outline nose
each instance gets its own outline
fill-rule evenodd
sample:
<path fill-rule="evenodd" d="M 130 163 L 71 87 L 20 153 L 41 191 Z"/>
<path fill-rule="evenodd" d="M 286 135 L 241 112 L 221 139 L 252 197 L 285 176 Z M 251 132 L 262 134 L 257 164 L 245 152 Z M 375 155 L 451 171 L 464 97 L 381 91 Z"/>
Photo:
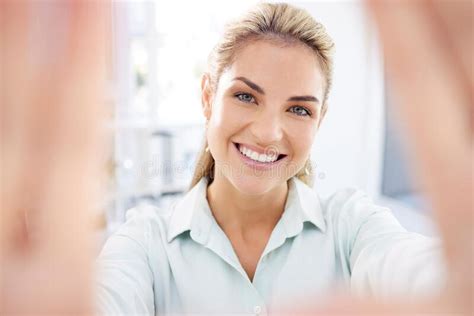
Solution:
<path fill-rule="evenodd" d="M 251 127 L 251 131 L 258 143 L 263 146 L 278 142 L 283 138 L 283 128 L 281 120 L 277 113 L 270 113 L 270 111 L 262 111 L 256 118 L 253 122 Z"/>

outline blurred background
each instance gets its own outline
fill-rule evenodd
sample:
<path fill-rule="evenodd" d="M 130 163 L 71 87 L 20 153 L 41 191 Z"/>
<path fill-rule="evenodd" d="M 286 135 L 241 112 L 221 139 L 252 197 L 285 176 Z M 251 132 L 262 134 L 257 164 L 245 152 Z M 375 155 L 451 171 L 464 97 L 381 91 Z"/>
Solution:
<path fill-rule="evenodd" d="M 103 213 L 103 230 L 106 237 L 126 220 L 127 210 L 141 203 L 151 203 L 161 207 L 167 207 L 188 190 L 197 154 L 202 145 L 204 134 L 204 118 L 201 112 L 200 95 L 200 78 L 206 67 L 207 56 L 222 32 L 225 22 L 241 13 L 258 1 L 117 1 L 113 3 L 113 33 L 110 119 L 107 126 L 113 135 L 114 140 L 109 161 L 109 189 Z M 389 107 L 396 106 L 385 78 L 383 60 L 375 31 L 359 0 L 346 1 L 286 1 L 292 4 L 307 9 L 316 19 L 324 24 L 336 43 L 334 83 L 329 99 L 329 110 L 312 150 L 312 159 L 315 170 L 314 190 L 324 198 L 341 188 L 354 187 L 363 190 L 378 203 L 390 207 L 407 229 L 429 235 L 436 234 L 429 218 L 429 208 L 419 196 L 404 151 L 403 133 Z"/>

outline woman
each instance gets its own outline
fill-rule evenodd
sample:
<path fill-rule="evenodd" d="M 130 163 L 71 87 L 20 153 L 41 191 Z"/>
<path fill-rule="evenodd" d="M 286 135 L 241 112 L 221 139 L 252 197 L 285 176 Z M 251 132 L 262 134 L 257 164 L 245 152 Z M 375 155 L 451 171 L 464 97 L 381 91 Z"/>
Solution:
<path fill-rule="evenodd" d="M 440 248 L 431 240 L 403 229 L 388 209 L 377 206 L 360 192 L 351 190 L 338 192 L 326 201 L 321 201 L 311 188 L 311 168 L 309 154 L 317 132 L 327 110 L 327 99 L 331 84 L 333 42 L 323 27 L 304 11 L 285 4 L 260 4 L 226 29 L 224 36 L 210 55 L 209 70 L 202 78 L 202 109 L 207 121 L 205 145 L 199 158 L 190 191 L 169 210 L 159 210 L 150 206 L 131 210 L 126 224 L 107 241 L 99 258 L 101 269 L 100 275 L 99 306 L 103 312 L 130 314 L 201 313 L 244 313 L 265 314 L 292 308 L 292 304 L 305 298 L 320 299 L 337 285 L 352 288 L 355 292 L 383 297 L 400 294 L 434 293 L 441 283 Z"/>

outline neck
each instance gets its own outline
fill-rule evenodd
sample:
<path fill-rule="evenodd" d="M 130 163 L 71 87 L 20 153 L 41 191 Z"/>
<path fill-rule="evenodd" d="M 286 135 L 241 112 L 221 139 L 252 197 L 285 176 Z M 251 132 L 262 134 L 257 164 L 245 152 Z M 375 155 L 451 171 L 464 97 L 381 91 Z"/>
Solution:
<path fill-rule="evenodd" d="M 243 193 L 239 191 L 224 177 L 216 177 L 212 183 L 207 187 L 207 197 L 210 207 L 215 218 L 220 227 L 225 231 L 232 230 L 240 233 L 244 235 L 250 231 L 255 230 L 262 230 L 271 232 L 277 223 L 283 213 L 288 191 L 288 186 L 287 182 L 261 195 L 252 195 Z"/>

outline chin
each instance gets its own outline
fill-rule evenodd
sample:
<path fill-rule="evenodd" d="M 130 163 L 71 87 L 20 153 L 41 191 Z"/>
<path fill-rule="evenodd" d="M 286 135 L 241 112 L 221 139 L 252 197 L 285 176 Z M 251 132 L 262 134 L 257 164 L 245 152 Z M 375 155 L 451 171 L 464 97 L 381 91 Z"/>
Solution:
<path fill-rule="evenodd" d="M 229 180 L 238 191 L 244 194 L 249 195 L 262 195 L 270 191 L 285 182 L 283 179 L 281 180 L 274 178 L 266 178 L 262 176 L 252 175 L 240 175 L 242 176 L 234 177 Z"/>

